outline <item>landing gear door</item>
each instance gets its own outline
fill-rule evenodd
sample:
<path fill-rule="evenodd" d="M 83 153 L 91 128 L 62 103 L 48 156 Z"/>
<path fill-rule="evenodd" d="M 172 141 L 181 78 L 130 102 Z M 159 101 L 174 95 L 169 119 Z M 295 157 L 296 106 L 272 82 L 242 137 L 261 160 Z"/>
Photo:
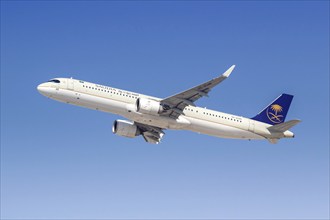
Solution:
<path fill-rule="evenodd" d="M 71 77 L 70 79 L 68 79 L 67 85 L 69 90 L 74 90 L 74 81 Z"/>

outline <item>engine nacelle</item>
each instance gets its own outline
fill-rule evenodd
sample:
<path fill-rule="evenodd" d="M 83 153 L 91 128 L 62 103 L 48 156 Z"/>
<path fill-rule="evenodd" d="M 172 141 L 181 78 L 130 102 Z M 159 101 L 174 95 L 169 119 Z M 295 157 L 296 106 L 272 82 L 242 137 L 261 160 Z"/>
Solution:
<path fill-rule="evenodd" d="M 161 103 L 157 101 L 144 98 L 138 98 L 136 102 L 136 111 L 142 113 L 154 115 L 157 115 L 163 111 L 163 107 L 159 104 Z"/>
<path fill-rule="evenodd" d="M 121 136 L 132 138 L 136 137 L 136 136 L 140 135 L 140 131 L 136 125 L 132 122 L 124 120 L 115 120 L 113 124 L 112 131 L 113 133 L 118 135 Z"/>

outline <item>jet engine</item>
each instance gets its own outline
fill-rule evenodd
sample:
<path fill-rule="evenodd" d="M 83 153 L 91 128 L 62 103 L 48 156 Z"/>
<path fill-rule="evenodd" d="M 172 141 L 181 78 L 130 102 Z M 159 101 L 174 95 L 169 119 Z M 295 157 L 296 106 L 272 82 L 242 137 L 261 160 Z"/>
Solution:
<path fill-rule="evenodd" d="M 132 122 L 124 120 L 115 120 L 113 124 L 112 131 L 115 134 L 126 137 L 133 138 L 141 134 L 139 128 Z"/>
<path fill-rule="evenodd" d="M 160 113 L 164 110 L 162 106 L 161 107 L 160 102 L 153 100 L 145 98 L 138 98 L 136 102 L 136 111 L 142 113 L 154 115 L 158 115 Z"/>

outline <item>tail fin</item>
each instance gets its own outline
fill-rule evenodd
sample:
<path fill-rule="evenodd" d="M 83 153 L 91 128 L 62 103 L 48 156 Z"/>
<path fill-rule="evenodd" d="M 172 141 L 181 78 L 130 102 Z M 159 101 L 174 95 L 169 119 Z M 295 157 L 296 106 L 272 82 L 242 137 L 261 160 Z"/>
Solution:
<path fill-rule="evenodd" d="M 270 104 L 254 117 L 251 119 L 255 120 L 269 124 L 273 125 L 278 124 L 284 122 L 292 100 L 293 99 L 293 95 L 285 94 L 283 93 Z"/>

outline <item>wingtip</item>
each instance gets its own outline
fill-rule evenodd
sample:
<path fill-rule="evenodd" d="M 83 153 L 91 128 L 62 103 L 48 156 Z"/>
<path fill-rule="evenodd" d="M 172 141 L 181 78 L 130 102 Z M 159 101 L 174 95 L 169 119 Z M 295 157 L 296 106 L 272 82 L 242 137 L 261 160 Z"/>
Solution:
<path fill-rule="evenodd" d="M 228 77 L 229 77 L 231 73 L 235 67 L 235 65 L 232 65 L 224 74 L 223 72 L 223 76 Z"/>
<path fill-rule="evenodd" d="M 299 119 L 294 119 L 294 121 L 298 122 L 296 123 L 301 123 L 303 121 Z"/>

